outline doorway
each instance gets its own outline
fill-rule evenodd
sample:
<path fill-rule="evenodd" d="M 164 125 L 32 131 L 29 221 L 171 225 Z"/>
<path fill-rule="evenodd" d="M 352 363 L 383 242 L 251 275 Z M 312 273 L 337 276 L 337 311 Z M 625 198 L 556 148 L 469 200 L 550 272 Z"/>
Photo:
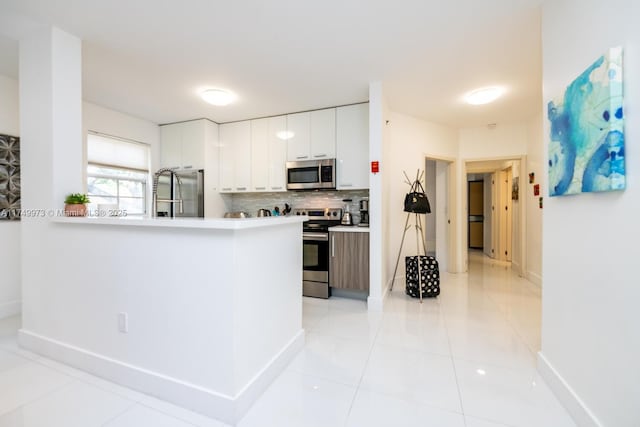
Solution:
<path fill-rule="evenodd" d="M 451 228 L 451 202 L 455 196 L 451 196 L 452 186 L 452 176 L 455 172 L 452 160 L 429 157 L 425 157 L 425 190 L 431 206 L 431 214 L 426 214 L 425 227 L 425 237 L 427 253 L 436 257 L 441 271 L 455 271 L 454 258 L 455 242 L 452 242 L 453 234 Z"/>
<path fill-rule="evenodd" d="M 466 235 L 463 241 L 470 250 L 482 249 L 485 255 L 499 261 L 512 262 L 514 269 L 521 274 L 523 267 L 524 228 L 521 216 L 523 212 L 522 201 L 518 200 L 518 193 L 517 184 L 522 172 L 522 161 L 518 158 L 512 159 L 478 160 L 465 162 L 465 173 L 467 184 L 464 188 L 465 193 L 467 227 L 462 228 Z"/>

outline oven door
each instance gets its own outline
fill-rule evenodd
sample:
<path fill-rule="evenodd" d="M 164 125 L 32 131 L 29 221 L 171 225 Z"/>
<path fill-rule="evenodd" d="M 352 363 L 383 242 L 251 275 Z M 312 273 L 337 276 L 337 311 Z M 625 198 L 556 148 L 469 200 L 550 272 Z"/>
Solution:
<path fill-rule="evenodd" d="M 303 295 L 324 298 L 329 298 L 328 272 L 329 270 L 329 240 L 327 232 L 303 232 Z"/>

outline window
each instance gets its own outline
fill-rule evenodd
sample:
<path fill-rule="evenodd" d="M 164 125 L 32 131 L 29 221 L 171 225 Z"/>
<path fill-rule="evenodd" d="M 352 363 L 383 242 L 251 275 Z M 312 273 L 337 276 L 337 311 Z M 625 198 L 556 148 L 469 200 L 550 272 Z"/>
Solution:
<path fill-rule="evenodd" d="M 92 211 L 97 209 L 99 204 L 117 205 L 118 210 L 126 211 L 127 216 L 146 214 L 148 181 L 149 177 L 149 146 L 145 144 L 97 134 L 90 133 L 87 138 L 87 182 L 88 194 L 91 200 L 89 207 Z"/>

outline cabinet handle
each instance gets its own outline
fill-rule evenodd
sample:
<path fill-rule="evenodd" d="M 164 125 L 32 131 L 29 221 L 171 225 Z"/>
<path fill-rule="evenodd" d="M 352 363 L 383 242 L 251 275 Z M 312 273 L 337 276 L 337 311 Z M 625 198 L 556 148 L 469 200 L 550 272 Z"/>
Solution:
<path fill-rule="evenodd" d="M 351 187 L 354 185 L 352 184 L 340 184 L 340 187 Z"/>
<path fill-rule="evenodd" d="M 299 160 L 303 159 L 307 159 L 309 157 L 307 156 L 298 156 L 295 158 Z"/>
<path fill-rule="evenodd" d="M 231 188 L 222 188 L 222 191 L 230 191 L 233 189 Z"/>
<path fill-rule="evenodd" d="M 236 187 L 236 190 L 239 191 L 246 191 L 246 187 Z"/>
<path fill-rule="evenodd" d="M 194 167 L 191 165 L 186 165 L 182 168 L 187 169 L 191 169 Z"/>
<path fill-rule="evenodd" d="M 318 158 L 327 157 L 327 155 L 325 154 L 317 154 L 319 155 L 314 155 L 314 158 Z"/>
<path fill-rule="evenodd" d="M 278 186 L 280 187 L 271 187 L 272 190 L 280 190 L 284 187 Z"/>
<path fill-rule="evenodd" d="M 332 258 L 335 257 L 335 235 L 331 235 L 332 239 L 331 243 L 332 245 L 332 250 L 331 248 L 332 255 L 331 253 Z"/>
<path fill-rule="evenodd" d="M 267 188 L 265 187 L 255 187 L 255 190 L 264 190 Z"/>

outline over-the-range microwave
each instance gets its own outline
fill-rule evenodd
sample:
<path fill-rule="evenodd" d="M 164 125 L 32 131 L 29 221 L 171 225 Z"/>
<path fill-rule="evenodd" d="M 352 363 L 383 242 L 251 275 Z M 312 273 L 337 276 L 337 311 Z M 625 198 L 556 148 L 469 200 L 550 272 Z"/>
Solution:
<path fill-rule="evenodd" d="M 287 190 L 336 189 L 336 176 L 335 159 L 325 159 L 321 160 L 286 162 L 287 174 Z"/>

